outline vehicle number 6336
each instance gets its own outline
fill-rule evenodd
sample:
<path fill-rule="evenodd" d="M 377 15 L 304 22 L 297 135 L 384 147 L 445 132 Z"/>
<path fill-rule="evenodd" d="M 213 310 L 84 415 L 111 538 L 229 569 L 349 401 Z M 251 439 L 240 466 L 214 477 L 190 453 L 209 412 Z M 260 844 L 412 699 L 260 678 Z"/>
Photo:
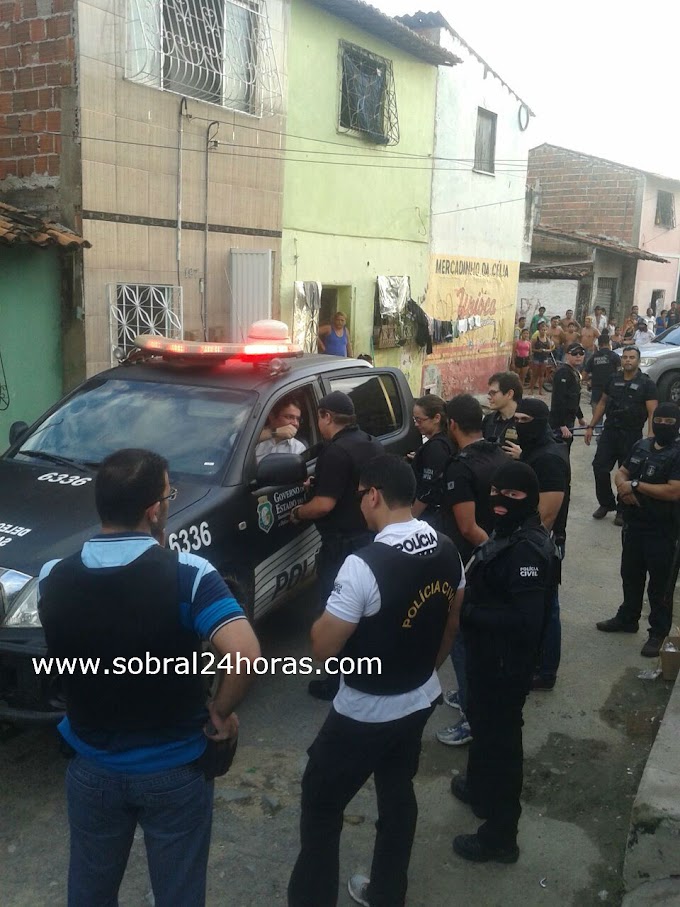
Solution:
<path fill-rule="evenodd" d="M 212 538 L 207 521 L 203 521 L 198 525 L 193 525 L 181 529 L 175 533 L 171 533 L 168 537 L 168 545 L 172 550 L 187 552 L 196 551 L 211 544 Z"/>

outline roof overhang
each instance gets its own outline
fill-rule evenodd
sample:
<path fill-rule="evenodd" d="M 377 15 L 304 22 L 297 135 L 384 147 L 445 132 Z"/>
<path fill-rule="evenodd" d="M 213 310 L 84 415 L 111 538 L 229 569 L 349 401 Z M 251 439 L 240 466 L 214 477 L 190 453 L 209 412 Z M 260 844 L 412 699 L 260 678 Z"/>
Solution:
<path fill-rule="evenodd" d="M 361 0 L 310 0 L 313 4 L 338 17 L 347 20 L 363 30 L 412 55 L 434 66 L 451 66 L 463 62 L 459 57 L 420 36 L 400 22 Z"/>
<path fill-rule="evenodd" d="M 520 263 L 520 279 L 580 280 L 591 276 L 593 272 L 593 268 L 592 263 L 588 265 L 582 264 L 560 264 L 550 265 L 542 264 Z"/>
<path fill-rule="evenodd" d="M 82 248 L 90 248 L 91 244 L 80 235 L 57 223 L 45 220 L 36 215 L 0 202 L 0 244 L 15 247 L 26 244 L 44 248 L 52 245 L 67 251 L 71 251 Z"/>
<path fill-rule="evenodd" d="M 612 237 L 591 234 L 580 231 L 571 231 L 548 225 L 540 224 L 533 228 L 534 234 L 572 243 L 579 243 L 626 257 L 641 260 L 651 261 L 661 263 L 669 263 L 667 259 Z"/>

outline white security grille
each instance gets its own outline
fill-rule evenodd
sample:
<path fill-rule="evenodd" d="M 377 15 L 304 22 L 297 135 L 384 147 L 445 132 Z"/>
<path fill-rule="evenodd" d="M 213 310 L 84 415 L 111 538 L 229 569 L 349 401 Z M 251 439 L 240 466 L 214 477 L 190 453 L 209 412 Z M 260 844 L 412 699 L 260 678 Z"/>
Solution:
<path fill-rule="evenodd" d="M 112 351 L 118 346 L 127 353 L 133 348 L 135 337 L 140 334 L 157 334 L 173 339 L 183 339 L 183 308 L 181 287 L 138 284 L 110 284 L 107 288 L 110 314 L 109 321 L 112 365 L 115 361 Z"/>
<path fill-rule="evenodd" d="M 281 88 L 273 50 L 265 0 L 128 0 L 126 78 L 163 89 L 258 116 L 271 115 L 277 112 L 281 95 Z"/>

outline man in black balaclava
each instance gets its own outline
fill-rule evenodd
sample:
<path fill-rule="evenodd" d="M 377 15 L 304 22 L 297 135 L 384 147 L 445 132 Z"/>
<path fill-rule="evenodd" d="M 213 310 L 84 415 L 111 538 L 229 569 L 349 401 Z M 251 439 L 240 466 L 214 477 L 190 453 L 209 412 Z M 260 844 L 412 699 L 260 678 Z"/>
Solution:
<path fill-rule="evenodd" d="M 543 401 L 533 398 L 524 398 L 518 405 L 515 419 L 521 462 L 529 464 L 537 475 L 539 487 L 539 501 L 538 508 L 542 523 L 552 533 L 560 554 L 560 558 L 564 558 L 571 477 L 567 444 L 556 441 L 549 427 L 549 409 Z M 561 628 L 558 590 L 560 578 L 559 561 L 555 566 L 552 584 L 551 602 L 541 654 L 533 684 L 535 690 L 548 691 L 554 689 L 561 656 Z"/>
<path fill-rule="evenodd" d="M 467 585 L 461 620 L 467 642 L 468 716 L 472 733 L 466 778 L 454 778 L 451 785 L 452 794 L 470 806 L 477 817 L 485 820 L 476 834 L 455 836 L 452 847 L 458 855 L 475 862 L 515 863 L 520 854 L 516 842 L 522 785 L 522 709 L 532 682 L 549 597 L 555 547 L 539 517 L 539 484 L 535 472 L 524 463 L 509 461 L 494 474 L 490 497 L 494 518 L 494 533 L 476 549 L 467 571 Z"/>
<path fill-rule="evenodd" d="M 623 507 L 622 557 L 621 566 L 623 601 L 615 617 L 597 623 L 597 629 L 606 632 L 636 633 L 641 614 L 645 584 L 648 575 L 647 592 L 650 604 L 649 637 L 641 651 L 642 656 L 656 657 L 672 623 L 673 594 L 678 570 L 677 558 L 679 529 L 678 512 L 680 497 L 680 408 L 672 403 L 662 403 L 653 412 L 652 426 L 655 436 L 638 441 L 615 475 L 615 479 L 619 500 Z"/>

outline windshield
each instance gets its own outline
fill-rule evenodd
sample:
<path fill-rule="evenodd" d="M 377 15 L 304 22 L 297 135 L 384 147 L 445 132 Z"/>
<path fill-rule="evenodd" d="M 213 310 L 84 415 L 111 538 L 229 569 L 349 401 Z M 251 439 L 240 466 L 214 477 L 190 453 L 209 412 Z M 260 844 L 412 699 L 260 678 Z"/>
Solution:
<path fill-rule="evenodd" d="M 23 451 L 34 462 L 29 453 L 37 451 L 80 462 L 98 464 L 109 454 L 120 448 L 146 448 L 158 452 L 168 460 L 171 477 L 179 473 L 194 477 L 212 477 L 220 472 L 229 462 L 256 396 L 216 388 L 116 379 L 90 383 L 46 419 L 24 442 L 15 456 L 21 457 Z"/>
<path fill-rule="evenodd" d="M 653 342 L 676 346 L 680 346 L 680 326 L 675 325 L 667 329 L 655 338 Z"/>

